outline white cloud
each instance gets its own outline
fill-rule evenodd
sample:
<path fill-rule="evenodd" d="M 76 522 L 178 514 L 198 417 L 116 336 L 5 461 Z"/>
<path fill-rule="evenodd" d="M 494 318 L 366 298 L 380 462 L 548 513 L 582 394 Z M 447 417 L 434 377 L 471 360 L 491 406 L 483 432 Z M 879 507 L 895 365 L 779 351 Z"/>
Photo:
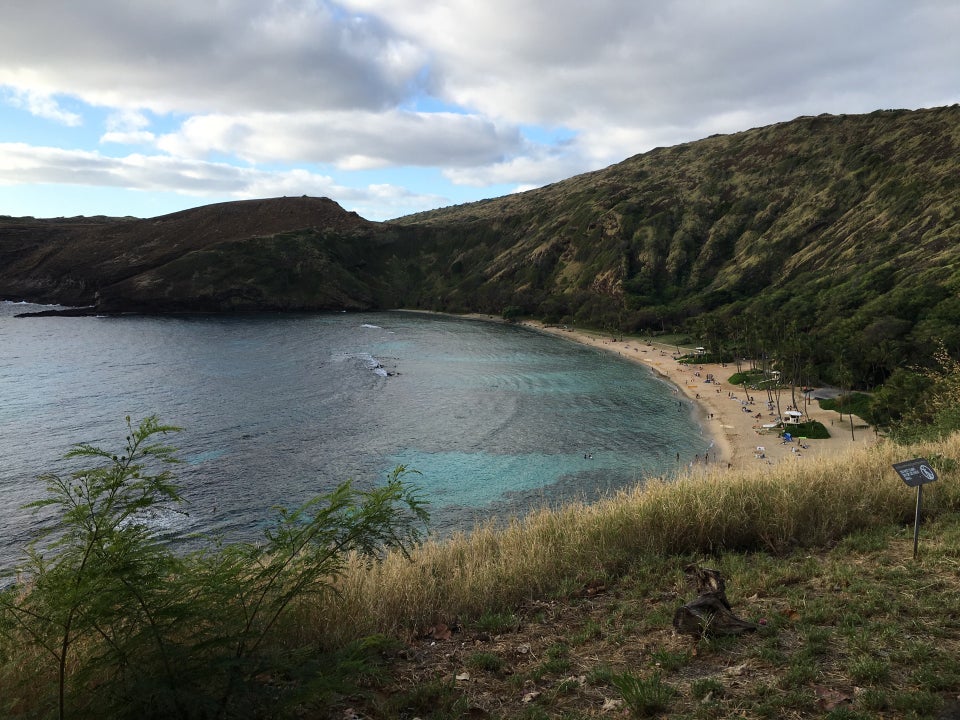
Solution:
<path fill-rule="evenodd" d="M 105 123 L 107 131 L 99 138 L 102 144 L 108 143 L 134 145 L 152 145 L 156 139 L 154 133 L 147 130 L 150 124 L 149 118 L 142 112 L 131 109 L 125 109 L 113 113 L 108 116 Z"/>
<path fill-rule="evenodd" d="M 336 182 L 332 177 L 303 170 L 269 171 L 237 167 L 229 164 L 186 160 L 166 156 L 133 154 L 122 157 L 108 157 L 95 152 L 33 146 L 22 143 L 0 143 L 0 185 L 57 183 L 132 189 L 147 192 L 173 192 L 199 198 L 221 198 L 243 199 L 302 194 L 331 197 L 342 204 L 367 209 L 369 219 L 387 219 L 431 203 L 443 202 L 439 196 L 413 192 L 406 189 L 385 184 L 375 184 L 368 187 L 351 187 Z"/>
<path fill-rule="evenodd" d="M 361 107 L 373 110 L 392 106 L 403 99 L 425 63 L 424 51 L 401 37 L 389 34 L 375 17 L 346 14 L 332 0 L 233 0 L 229 2 L 96 0 L 68 3 L 37 0 L 4 7 L 4 20 L 0 27 L 0 83 L 23 89 L 41 86 L 48 92 L 70 94 L 92 104 L 116 108 L 149 108 L 159 112 L 241 112 L 269 107 L 277 111 L 323 108 Z"/>
<path fill-rule="evenodd" d="M 537 152 L 486 165 L 445 169 L 444 174 L 453 184 L 480 187 L 494 185 L 515 184 L 518 188 L 529 189 L 582 172 L 585 162 L 583 157 L 575 153 L 551 153 Z"/>
<path fill-rule="evenodd" d="M 129 131 L 125 132 L 115 131 L 104 133 L 101 137 L 100 142 L 105 144 L 109 143 L 131 145 L 150 145 L 154 143 L 156 138 L 153 133 L 145 131 Z"/>
<path fill-rule="evenodd" d="M 435 91 L 449 100 L 512 123 L 562 125 L 582 135 L 578 144 L 582 157 L 609 163 L 648 148 L 641 145 L 612 145 L 610 135 L 649 137 L 654 143 L 675 142 L 820 112 L 865 112 L 881 107 L 917 107 L 956 100 L 960 94 L 960 45 L 952 37 L 960 23 L 960 6 L 939 0 L 850 2 L 812 0 L 802 3 L 772 3 L 767 0 L 731 0 L 724 2 L 685 0 L 573 2 L 569 0 L 531 0 L 518 4 L 510 0 L 450 0 L 442 4 L 408 0 L 344 0 L 353 11 L 379 12 L 395 30 L 432 49 Z M 730 118 L 737 116 L 744 125 L 730 127 Z"/>
<path fill-rule="evenodd" d="M 439 201 L 459 187 L 532 187 L 610 164 L 651 148 L 790 119 L 802 114 L 868 112 L 877 108 L 934 106 L 960 101 L 960 5 L 950 0 L 808 0 L 786 4 L 760 0 L 596 0 L 590 4 L 571 0 L 229 0 L 216 1 L 34 0 L 5 6 L 0 32 L 0 82 L 9 104 L 64 125 L 107 121 L 93 131 L 103 147 L 132 146 L 149 153 L 139 171 L 132 155 L 117 160 L 66 153 L 43 167 L 47 182 L 130 182 L 132 187 L 156 186 L 200 196 L 229 184 L 232 190 L 326 182 L 316 166 L 339 170 L 335 192 L 350 194 L 350 173 L 410 167 L 435 169 L 418 177 L 444 178 L 448 185 L 416 185 L 396 194 L 427 203 Z M 390 192 L 378 199 L 365 174 L 356 193 L 388 212 Z M 539 128 L 551 128 L 561 140 L 533 141 Z M 27 176 L 0 175 L 0 182 L 26 182 Z M 37 147 L 34 154 L 45 157 L 53 148 Z M 38 144 L 56 144 L 48 134 Z"/>
<path fill-rule="evenodd" d="M 53 96 L 44 92 L 27 88 L 17 88 L 12 91 L 9 102 L 14 106 L 21 108 L 37 117 L 53 121 L 65 126 L 74 127 L 82 124 L 82 118 L 79 114 L 62 109 L 59 104 Z"/>
<path fill-rule="evenodd" d="M 520 149 L 521 141 L 517 128 L 500 128 L 481 117 L 448 113 L 421 113 L 389 109 L 383 113 L 353 112 L 256 113 L 245 115 L 206 115 L 189 118 L 178 131 L 158 138 L 157 146 L 168 153 L 190 157 L 204 157 L 211 153 L 232 153 L 252 163 L 286 162 L 330 163 L 346 169 L 363 169 L 391 166 L 462 166 L 491 163 Z"/>

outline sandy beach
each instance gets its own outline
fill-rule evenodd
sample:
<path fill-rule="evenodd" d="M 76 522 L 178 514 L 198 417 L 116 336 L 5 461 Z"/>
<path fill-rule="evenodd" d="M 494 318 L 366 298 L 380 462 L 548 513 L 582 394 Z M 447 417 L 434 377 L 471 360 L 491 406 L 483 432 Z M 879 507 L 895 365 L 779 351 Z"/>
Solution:
<path fill-rule="evenodd" d="M 771 410 L 767 404 L 767 392 L 758 390 L 751 391 L 754 402 L 749 404 L 744 388 L 729 384 L 728 378 L 736 372 L 735 366 L 706 363 L 695 365 L 678 363 L 676 347 L 633 339 L 620 340 L 594 333 L 524 321 L 525 326 L 607 351 L 646 366 L 666 379 L 699 406 L 704 429 L 713 439 L 716 452 L 709 455 L 708 463 L 733 470 L 755 468 L 763 465 L 784 462 L 802 462 L 807 458 L 839 455 L 875 442 L 876 434 L 856 417 L 852 438 L 847 415 L 841 421 L 838 413 L 821 409 L 815 400 L 804 405 L 802 392 L 796 390 L 797 410 L 804 412 L 805 418 L 821 422 L 830 432 L 831 438 L 815 440 L 784 442 L 775 428 L 763 428 L 775 420 L 776 406 Z M 791 391 L 784 389 L 780 396 L 780 409 L 784 412 L 793 401 Z"/>

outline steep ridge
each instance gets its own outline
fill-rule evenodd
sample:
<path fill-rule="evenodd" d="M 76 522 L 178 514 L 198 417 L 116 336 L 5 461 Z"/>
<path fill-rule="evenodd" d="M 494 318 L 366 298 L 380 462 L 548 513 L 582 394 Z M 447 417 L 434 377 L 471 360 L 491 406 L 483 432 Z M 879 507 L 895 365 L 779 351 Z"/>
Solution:
<path fill-rule="evenodd" d="M 108 309 L 125 309 L 111 286 L 150 271 L 156 276 L 160 268 L 198 251 L 296 229 L 314 229 L 345 235 L 366 232 L 377 225 L 344 210 L 332 200 L 305 196 L 213 204 L 150 219 L 78 218 L 43 221 L 30 218 L 0 218 L 0 259 L 3 263 L 0 273 L 0 294 L 7 299 L 21 298 L 72 305 L 94 304 L 101 292 Z M 189 308 L 188 298 L 183 299 L 182 309 Z"/>
<path fill-rule="evenodd" d="M 894 363 L 909 360 L 914 349 L 939 341 L 960 351 L 960 228 L 960 106 L 915 111 L 895 110 L 852 116 L 816 116 L 651 151 L 606 168 L 527 192 L 408 216 L 386 223 L 370 223 L 326 198 L 286 198 L 218 204 L 148 220 L 85 218 L 52 221 L 0 218 L 0 298 L 96 305 L 99 312 L 365 309 L 406 306 L 449 311 L 522 312 L 555 322 L 573 322 L 629 331 L 674 328 L 694 318 L 703 326 L 742 322 L 795 323 L 797 331 L 820 339 L 842 338 L 866 379 L 880 381 Z"/>
<path fill-rule="evenodd" d="M 464 264 L 484 269 L 484 284 L 508 278 L 525 310 L 547 314 L 551 311 L 574 315 L 591 296 L 610 296 L 609 310 L 631 315 L 630 326 L 656 325 L 768 294 L 788 306 L 804 285 L 859 286 L 863 274 L 876 273 L 869 284 L 892 287 L 909 274 L 951 265 L 957 258 L 956 208 L 960 186 L 957 158 L 960 147 L 960 109 L 955 107 L 921 111 L 885 111 L 859 116 L 801 118 L 791 122 L 649 152 L 604 169 L 523 194 L 405 217 L 395 221 L 483 239 L 462 258 Z M 857 287 L 841 288 L 842 304 L 856 305 Z M 815 305 L 806 311 L 827 310 Z"/>

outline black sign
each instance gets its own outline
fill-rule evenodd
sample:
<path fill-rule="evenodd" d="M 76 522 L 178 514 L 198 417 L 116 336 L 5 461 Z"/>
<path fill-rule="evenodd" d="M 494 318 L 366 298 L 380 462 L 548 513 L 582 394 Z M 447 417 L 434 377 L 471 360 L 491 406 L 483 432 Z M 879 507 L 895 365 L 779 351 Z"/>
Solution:
<path fill-rule="evenodd" d="M 917 487 L 938 480 L 937 475 L 927 460 L 923 458 L 917 458 L 912 460 L 895 463 L 893 467 L 907 486 L 912 487 Z"/>

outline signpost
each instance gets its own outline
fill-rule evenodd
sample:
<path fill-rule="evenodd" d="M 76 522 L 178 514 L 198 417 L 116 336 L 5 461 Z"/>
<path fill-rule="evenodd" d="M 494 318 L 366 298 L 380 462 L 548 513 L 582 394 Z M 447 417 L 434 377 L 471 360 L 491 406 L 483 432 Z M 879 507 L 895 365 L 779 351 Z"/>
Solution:
<path fill-rule="evenodd" d="M 907 486 L 917 488 L 917 495 L 914 534 L 914 559 L 917 559 L 921 503 L 922 499 L 922 485 L 938 480 L 937 475 L 927 460 L 923 458 L 915 459 L 896 463 L 892 466 Z"/>

